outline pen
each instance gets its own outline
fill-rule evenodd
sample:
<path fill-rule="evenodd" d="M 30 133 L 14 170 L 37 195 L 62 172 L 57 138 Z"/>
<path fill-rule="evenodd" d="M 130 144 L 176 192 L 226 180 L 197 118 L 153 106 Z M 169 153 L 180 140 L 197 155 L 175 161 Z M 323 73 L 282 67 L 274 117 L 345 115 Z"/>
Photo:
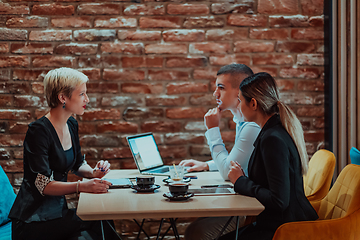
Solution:
<path fill-rule="evenodd" d="M 244 177 L 245 175 L 245 173 L 242 167 L 241 166 L 241 170 Z"/>
<path fill-rule="evenodd" d="M 215 188 L 219 186 L 220 185 L 205 185 L 201 186 L 201 188 Z"/>
<path fill-rule="evenodd" d="M 185 176 L 191 179 L 197 179 L 197 176 L 193 175 L 190 176 L 190 175 Z"/>
<path fill-rule="evenodd" d="M 97 167 L 97 164 L 94 169 L 95 172 L 98 170 L 102 171 L 100 172 L 105 172 L 105 169 L 102 167 Z M 84 161 L 85 159 L 85 154 L 83 155 L 84 157 Z M 106 173 L 104 173 L 104 174 L 105 174 Z"/>

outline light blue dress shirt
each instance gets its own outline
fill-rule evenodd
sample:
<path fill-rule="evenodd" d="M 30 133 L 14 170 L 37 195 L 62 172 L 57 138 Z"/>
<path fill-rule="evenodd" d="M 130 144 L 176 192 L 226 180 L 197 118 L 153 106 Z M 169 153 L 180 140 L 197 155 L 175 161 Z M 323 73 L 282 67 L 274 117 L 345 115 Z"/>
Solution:
<path fill-rule="evenodd" d="M 228 180 L 228 173 L 230 169 L 230 161 L 235 161 L 239 163 L 242 167 L 244 171 L 246 176 L 248 175 L 248 163 L 251 155 L 254 149 L 253 144 L 257 137 L 261 129 L 256 123 L 252 122 L 247 122 L 241 121 L 234 117 L 233 120 L 236 124 L 236 131 L 235 142 L 233 147 L 229 154 L 222 139 L 219 127 L 215 127 L 207 130 L 205 133 L 212 157 L 213 160 L 207 162 L 210 171 L 214 171 L 218 170 L 224 180 Z"/>

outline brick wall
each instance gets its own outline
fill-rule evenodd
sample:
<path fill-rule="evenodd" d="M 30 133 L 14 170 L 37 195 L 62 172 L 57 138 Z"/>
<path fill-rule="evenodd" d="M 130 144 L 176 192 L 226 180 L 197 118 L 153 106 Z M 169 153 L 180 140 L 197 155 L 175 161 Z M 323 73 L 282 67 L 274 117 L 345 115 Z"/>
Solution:
<path fill-rule="evenodd" d="M 255 72 L 266 71 L 275 77 L 280 87 L 282 100 L 289 104 L 303 123 L 308 151 L 311 156 L 324 142 L 324 21 L 322 0 L 291 0 L 287 1 L 273 0 L 131 0 L 106 1 L 38 0 L 0 0 L 0 163 L 17 190 L 22 181 L 22 144 L 28 123 L 43 115 L 47 111 L 42 82 L 44 75 L 51 69 L 59 67 L 70 67 L 78 69 L 89 76 L 88 91 L 91 103 L 83 116 L 78 116 L 82 149 L 91 165 L 100 159 L 108 159 L 114 168 L 135 168 L 124 136 L 132 134 L 151 131 L 155 134 L 162 155 L 166 163 L 176 163 L 185 158 L 208 160 L 210 156 L 204 136 L 203 114 L 216 104 L 212 95 L 217 70 L 224 65 L 236 62 L 249 65 Z M 234 124 L 230 113 L 226 113 L 221 123 L 222 134 L 229 149 L 234 139 Z"/>

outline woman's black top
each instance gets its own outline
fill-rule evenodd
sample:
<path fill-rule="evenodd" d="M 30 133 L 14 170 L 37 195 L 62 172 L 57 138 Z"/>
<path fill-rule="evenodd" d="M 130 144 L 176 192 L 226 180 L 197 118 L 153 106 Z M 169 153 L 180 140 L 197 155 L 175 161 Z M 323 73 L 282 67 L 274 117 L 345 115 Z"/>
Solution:
<path fill-rule="evenodd" d="M 244 176 L 240 177 L 235 183 L 234 187 L 235 191 L 241 194 L 254 197 L 265 206 L 265 210 L 256 217 L 256 226 L 265 230 L 275 231 L 280 225 L 287 222 L 311 220 L 316 220 L 318 217 L 316 212 L 305 196 L 300 158 L 297 148 L 291 137 L 283 126 L 280 120 L 279 115 L 275 114 L 265 124 L 254 143 L 255 148 L 250 158 L 248 170 L 248 177 Z"/>
<path fill-rule="evenodd" d="M 66 182 L 67 180 L 67 175 L 70 170 L 77 171 L 81 165 L 85 162 L 81 154 L 78 132 L 78 123 L 72 116 L 68 119 L 67 123 L 71 137 L 72 145 L 72 153 L 66 153 L 63 148 L 55 129 L 47 117 L 43 117 L 30 124 L 24 142 L 24 178 L 17 197 L 10 212 L 9 216 L 12 220 L 17 219 L 27 223 L 35 221 L 45 221 L 62 217 L 62 209 L 66 207 L 66 201 L 65 196 L 54 196 L 44 195 L 43 191 L 46 185 L 52 180 Z M 68 163 L 67 154 L 70 159 Z"/>
<path fill-rule="evenodd" d="M 72 147 L 69 149 L 64 151 L 66 160 L 66 165 L 67 167 L 71 167 L 73 163 L 74 159 L 74 152 Z"/>

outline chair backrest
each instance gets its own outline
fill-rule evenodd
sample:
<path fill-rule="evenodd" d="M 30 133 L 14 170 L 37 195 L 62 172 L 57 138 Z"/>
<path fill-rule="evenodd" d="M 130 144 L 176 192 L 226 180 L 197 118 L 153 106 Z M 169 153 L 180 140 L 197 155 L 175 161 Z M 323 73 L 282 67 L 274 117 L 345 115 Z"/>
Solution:
<path fill-rule="evenodd" d="M 357 148 L 353 147 L 350 150 L 350 159 L 352 164 L 355 164 L 360 165 L 360 152 Z"/>
<path fill-rule="evenodd" d="M 0 225 L 1 225 L 9 221 L 8 215 L 15 199 L 16 198 L 16 194 L 15 194 L 12 186 L 6 174 L 3 170 L 1 166 L 0 167 L 0 217 Z"/>
<path fill-rule="evenodd" d="M 309 168 L 307 173 L 304 177 L 304 188 L 305 194 L 309 201 L 313 201 L 320 200 L 326 196 L 330 188 L 331 183 L 334 171 L 336 161 L 335 156 L 333 153 L 327 150 L 321 149 L 314 154 L 310 160 L 309 164 Z"/>
<path fill-rule="evenodd" d="M 320 201 L 320 205 L 318 211 L 319 219 L 334 219 L 347 216 L 360 208 L 360 165 L 349 164 L 341 171 L 339 175 L 334 184 L 325 198 Z"/>

